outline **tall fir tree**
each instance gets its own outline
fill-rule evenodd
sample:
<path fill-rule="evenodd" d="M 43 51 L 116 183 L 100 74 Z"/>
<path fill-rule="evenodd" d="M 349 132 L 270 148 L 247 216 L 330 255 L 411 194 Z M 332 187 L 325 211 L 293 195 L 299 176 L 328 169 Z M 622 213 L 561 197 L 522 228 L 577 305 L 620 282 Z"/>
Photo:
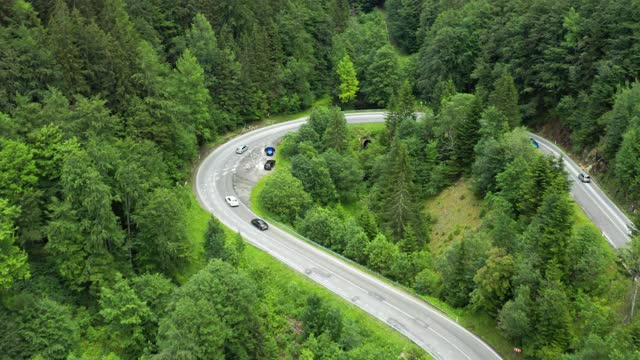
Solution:
<path fill-rule="evenodd" d="M 333 149 L 339 153 L 343 153 L 347 151 L 348 147 L 348 136 L 349 132 L 345 118 L 341 111 L 336 107 L 330 109 L 330 117 L 325 131 L 322 137 L 326 149 Z"/>
<path fill-rule="evenodd" d="M 518 103 L 518 93 L 513 79 L 509 72 L 505 70 L 495 82 L 493 91 L 489 97 L 489 103 L 494 106 L 506 116 L 509 121 L 510 128 L 512 129 L 520 125 L 521 119 L 520 109 Z"/>
<path fill-rule="evenodd" d="M 380 211 L 381 223 L 388 228 L 395 241 L 401 240 L 404 236 L 407 225 L 415 225 L 415 222 L 417 213 L 415 207 L 417 203 L 415 196 L 414 174 L 410 164 L 410 160 L 406 145 L 396 136 L 393 141 L 388 157 L 390 165 L 381 179 L 380 190 L 381 194 Z"/>

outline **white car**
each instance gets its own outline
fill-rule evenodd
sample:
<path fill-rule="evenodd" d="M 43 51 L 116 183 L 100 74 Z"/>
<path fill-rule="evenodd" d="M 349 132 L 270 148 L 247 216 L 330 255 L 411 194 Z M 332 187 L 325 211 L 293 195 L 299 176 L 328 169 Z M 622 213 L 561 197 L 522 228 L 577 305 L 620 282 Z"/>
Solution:
<path fill-rule="evenodd" d="M 233 196 L 226 196 L 225 199 L 229 206 L 234 207 L 235 207 L 239 206 L 239 202 L 237 198 Z"/>
<path fill-rule="evenodd" d="M 585 173 L 581 173 L 578 176 L 578 178 L 581 182 L 586 183 L 590 183 L 591 181 L 591 176 Z"/>
<path fill-rule="evenodd" d="M 235 152 L 237 153 L 235 154 L 241 154 L 247 151 L 248 150 L 248 146 L 246 145 L 242 145 L 237 148 Z"/>

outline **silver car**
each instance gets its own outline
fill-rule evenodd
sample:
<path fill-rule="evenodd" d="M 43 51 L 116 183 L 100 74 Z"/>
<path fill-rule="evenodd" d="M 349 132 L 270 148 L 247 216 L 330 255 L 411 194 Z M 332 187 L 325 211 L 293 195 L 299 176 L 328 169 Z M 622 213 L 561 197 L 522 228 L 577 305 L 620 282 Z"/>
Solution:
<path fill-rule="evenodd" d="M 241 154 L 247 151 L 248 150 L 248 146 L 246 145 L 242 145 L 237 148 L 235 152 L 237 153 L 235 154 Z"/>

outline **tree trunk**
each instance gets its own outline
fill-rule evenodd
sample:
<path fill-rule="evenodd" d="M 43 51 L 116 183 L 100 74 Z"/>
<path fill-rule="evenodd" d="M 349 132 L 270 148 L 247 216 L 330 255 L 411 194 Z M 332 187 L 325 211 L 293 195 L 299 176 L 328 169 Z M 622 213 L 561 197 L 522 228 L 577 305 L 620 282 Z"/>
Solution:
<path fill-rule="evenodd" d="M 638 277 L 636 276 L 635 275 L 633 279 L 634 287 L 634 291 L 632 299 L 631 310 L 631 322 L 633 322 L 634 312 L 636 299 L 638 291 Z"/>

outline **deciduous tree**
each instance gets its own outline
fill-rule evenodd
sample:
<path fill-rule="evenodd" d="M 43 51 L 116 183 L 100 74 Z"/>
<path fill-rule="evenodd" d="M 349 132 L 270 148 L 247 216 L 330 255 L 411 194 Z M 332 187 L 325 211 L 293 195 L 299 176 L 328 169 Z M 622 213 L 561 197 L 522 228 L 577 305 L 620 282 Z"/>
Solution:
<path fill-rule="evenodd" d="M 342 103 L 348 103 L 355 99 L 356 95 L 359 90 L 359 83 L 354 66 L 349 56 L 345 55 L 342 59 L 337 66 L 337 72 L 340 78 L 340 90 L 339 97 Z"/>

